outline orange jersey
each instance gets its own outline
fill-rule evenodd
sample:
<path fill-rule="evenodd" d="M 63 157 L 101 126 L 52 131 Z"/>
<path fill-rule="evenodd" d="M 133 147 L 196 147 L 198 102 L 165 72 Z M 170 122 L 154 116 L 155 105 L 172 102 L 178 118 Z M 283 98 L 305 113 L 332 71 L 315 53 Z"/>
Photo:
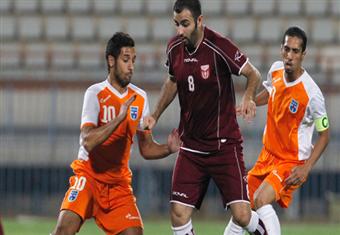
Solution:
<path fill-rule="evenodd" d="M 80 147 L 78 155 L 78 159 L 74 161 L 71 165 L 75 173 L 84 172 L 102 182 L 111 184 L 123 181 L 127 182 L 131 182 L 131 171 L 128 163 L 130 156 L 131 146 L 133 142 L 133 138 L 136 133 L 137 129 L 141 129 L 142 121 L 143 117 L 149 114 L 149 106 L 146 93 L 144 91 L 132 84 L 128 84 L 126 93 L 121 94 L 106 80 L 102 82 L 95 84 L 88 88 L 85 94 L 81 122 L 81 127 L 88 125 L 99 127 L 106 124 L 117 116 L 123 103 L 134 94 L 138 95 L 129 108 L 126 118 L 117 128 L 105 142 L 94 148 L 89 154 L 82 145 L 82 140 L 80 137 Z"/>
<path fill-rule="evenodd" d="M 306 71 L 296 80 L 292 82 L 287 82 L 284 77 L 284 73 L 283 62 L 274 62 L 268 74 L 267 79 L 263 84 L 270 94 L 268 102 L 267 121 L 263 137 L 263 143 L 267 151 L 275 155 L 276 157 L 290 161 L 296 161 L 305 160 L 309 158 L 313 147 L 312 142 L 312 137 L 315 123 L 323 118 L 327 122 L 327 116 L 324 99 L 323 95 L 319 88 L 310 76 Z"/>

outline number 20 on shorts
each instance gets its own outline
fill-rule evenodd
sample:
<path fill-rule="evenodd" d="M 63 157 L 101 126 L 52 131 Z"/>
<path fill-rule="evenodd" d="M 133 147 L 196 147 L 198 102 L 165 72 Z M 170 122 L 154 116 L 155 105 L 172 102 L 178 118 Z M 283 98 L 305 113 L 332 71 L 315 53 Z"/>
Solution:
<path fill-rule="evenodd" d="M 79 179 L 76 175 L 75 180 L 74 186 L 73 184 L 70 188 L 70 189 L 75 190 L 82 191 L 84 189 L 86 182 L 86 178 L 83 176 L 79 177 Z"/>

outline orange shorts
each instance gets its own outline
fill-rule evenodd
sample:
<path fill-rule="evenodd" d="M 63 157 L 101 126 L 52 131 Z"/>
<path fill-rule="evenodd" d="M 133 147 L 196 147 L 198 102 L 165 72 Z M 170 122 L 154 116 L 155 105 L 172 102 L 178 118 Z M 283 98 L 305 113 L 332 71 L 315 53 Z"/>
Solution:
<path fill-rule="evenodd" d="M 61 210 L 69 210 L 78 214 L 82 219 L 84 221 L 89 218 L 94 217 L 97 224 L 100 227 L 104 230 L 106 234 L 114 235 L 119 233 L 130 227 L 139 227 L 143 228 L 142 220 L 136 204 L 136 200 L 133 194 L 131 186 L 127 183 L 109 184 L 102 183 L 93 179 L 85 174 L 78 174 L 69 178 L 70 186 L 65 196 L 61 206 Z"/>
<path fill-rule="evenodd" d="M 296 166 L 304 164 L 304 161 L 297 162 L 287 161 L 276 157 L 263 148 L 259 156 L 257 161 L 253 167 L 248 173 L 248 185 L 249 195 L 251 203 L 252 208 L 254 208 L 254 203 L 253 196 L 255 192 L 264 180 L 274 188 L 276 195 L 276 200 L 281 207 L 286 208 L 289 206 L 293 197 L 293 192 L 302 185 L 292 186 L 285 190 L 285 180 L 290 174 L 292 168 Z"/>

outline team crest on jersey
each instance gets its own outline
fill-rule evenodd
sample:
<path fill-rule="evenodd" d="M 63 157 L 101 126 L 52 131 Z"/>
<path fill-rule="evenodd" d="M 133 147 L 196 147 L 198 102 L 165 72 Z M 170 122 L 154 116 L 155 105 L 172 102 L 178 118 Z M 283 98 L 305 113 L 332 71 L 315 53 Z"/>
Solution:
<path fill-rule="evenodd" d="M 290 112 L 294 114 L 297 112 L 299 104 L 298 101 L 297 101 L 294 99 L 292 99 L 290 104 L 289 107 Z"/>
<path fill-rule="evenodd" d="M 130 116 L 132 120 L 136 120 L 138 116 L 138 106 L 130 106 Z"/>
<path fill-rule="evenodd" d="M 205 65 L 201 65 L 201 75 L 203 79 L 205 79 L 209 78 L 210 74 L 210 68 L 209 64 Z"/>
<path fill-rule="evenodd" d="M 79 191 L 77 190 L 72 190 L 69 195 L 68 200 L 70 202 L 72 202 L 76 200 L 79 193 Z"/>

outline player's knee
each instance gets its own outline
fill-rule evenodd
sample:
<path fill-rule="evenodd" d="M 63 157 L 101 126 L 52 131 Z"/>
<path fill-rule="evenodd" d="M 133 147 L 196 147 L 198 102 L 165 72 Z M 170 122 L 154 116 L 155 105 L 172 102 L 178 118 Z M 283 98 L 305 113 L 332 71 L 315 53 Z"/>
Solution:
<path fill-rule="evenodd" d="M 233 214 L 233 221 L 242 227 L 244 227 L 248 225 L 251 217 L 251 211 L 246 209 L 242 209 L 242 210 L 235 211 Z"/>
<path fill-rule="evenodd" d="M 255 195 L 254 198 L 254 205 L 255 209 L 258 209 L 267 204 L 268 204 L 268 199 L 267 201 L 266 197 L 261 194 L 259 195 Z"/>
<path fill-rule="evenodd" d="M 187 223 L 189 221 L 190 217 L 187 216 L 183 211 L 175 210 L 171 210 L 171 219 L 174 225 L 178 226 L 183 225 Z"/>
<path fill-rule="evenodd" d="M 170 214 L 171 216 L 172 224 L 175 226 L 180 226 L 186 224 L 190 220 L 192 208 L 187 208 L 184 206 L 172 205 Z"/>

